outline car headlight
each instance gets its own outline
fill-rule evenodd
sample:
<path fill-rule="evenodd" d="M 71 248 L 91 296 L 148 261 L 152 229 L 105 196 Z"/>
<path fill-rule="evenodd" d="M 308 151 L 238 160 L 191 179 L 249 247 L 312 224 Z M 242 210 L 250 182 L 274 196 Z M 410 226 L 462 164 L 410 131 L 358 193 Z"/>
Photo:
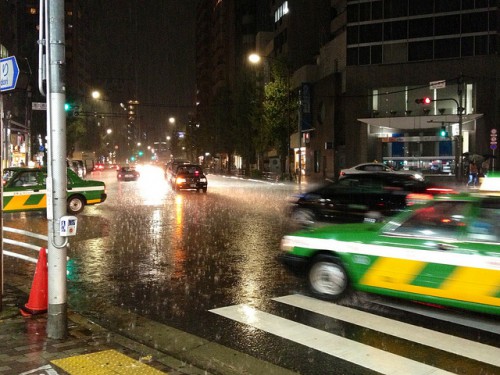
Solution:
<path fill-rule="evenodd" d="M 186 182 L 186 179 L 184 178 L 177 178 L 176 180 L 176 184 L 181 184 Z"/>
<path fill-rule="evenodd" d="M 293 242 L 290 237 L 284 236 L 281 241 L 280 248 L 283 252 L 291 252 L 295 246 Z"/>
<path fill-rule="evenodd" d="M 207 179 L 205 178 L 200 178 L 200 182 L 207 182 Z"/>

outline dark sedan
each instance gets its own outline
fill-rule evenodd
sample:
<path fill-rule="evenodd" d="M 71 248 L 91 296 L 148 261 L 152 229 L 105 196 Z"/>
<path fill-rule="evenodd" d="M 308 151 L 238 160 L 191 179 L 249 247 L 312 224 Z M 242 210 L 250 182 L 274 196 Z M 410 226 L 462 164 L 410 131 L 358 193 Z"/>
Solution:
<path fill-rule="evenodd" d="M 293 222 L 301 226 L 313 225 L 318 222 L 361 222 L 369 218 L 374 220 L 393 215 L 401 211 L 412 201 L 431 199 L 435 195 L 441 193 L 453 193 L 452 189 L 436 187 L 409 174 L 384 172 L 380 173 L 362 173 L 346 176 L 337 182 L 327 184 L 319 188 L 300 195 L 291 208 L 291 217 Z"/>
<path fill-rule="evenodd" d="M 178 166 L 172 176 L 171 181 L 173 190 L 192 190 L 207 192 L 207 179 L 203 172 L 202 166 L 195 164 L 183 164 Z"/>
<path fill-rule="evenodd" d="M 128 166 L 124 167 L 121 167 L 117 172 L 117 179 L 120 181 L 136 181 L 140 178 L 140 173 L 132 167 Z"/>

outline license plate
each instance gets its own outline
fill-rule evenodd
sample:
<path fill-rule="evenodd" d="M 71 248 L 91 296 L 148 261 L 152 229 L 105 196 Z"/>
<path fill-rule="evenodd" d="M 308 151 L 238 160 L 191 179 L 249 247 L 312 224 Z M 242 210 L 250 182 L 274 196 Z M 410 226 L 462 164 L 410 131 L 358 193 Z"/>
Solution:
<path fill-rule="evenodd" d="M 125 174 L 125 177 L 129 178 L 130 177 L 134 177 L 134 175 L 132 174 Z"/>
<path fill-rule="evenodd" d="M 196 184 L 190 184 L 190 187 L 196 187 Z"/>

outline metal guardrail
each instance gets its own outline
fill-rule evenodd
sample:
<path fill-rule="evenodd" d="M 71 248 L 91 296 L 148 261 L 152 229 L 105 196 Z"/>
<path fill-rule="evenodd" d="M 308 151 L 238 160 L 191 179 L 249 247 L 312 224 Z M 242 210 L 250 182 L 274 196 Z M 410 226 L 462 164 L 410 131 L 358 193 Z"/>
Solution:
<path fill-rule="evenodd" d="M 3 227 L 3 232 L 8 232 L 22 235 L 27 237 L 34 238 L 47 242 L 48 240 L 48 236 L 42 235 L 19 229 L 8 227 Z M 3 238 L 3 243 L 40 252 L 41 247 L 46 247 L 47 245 L 43 246 L 39 246 L 20 241 L 7 238 Z M 29 256 L 12 251 L 7 250 L 3 249 L 3 255 L 9 256 L 20 259 L 28 261 L 36 264 L 38 260 L 37 258 L 33 258 Z"/>

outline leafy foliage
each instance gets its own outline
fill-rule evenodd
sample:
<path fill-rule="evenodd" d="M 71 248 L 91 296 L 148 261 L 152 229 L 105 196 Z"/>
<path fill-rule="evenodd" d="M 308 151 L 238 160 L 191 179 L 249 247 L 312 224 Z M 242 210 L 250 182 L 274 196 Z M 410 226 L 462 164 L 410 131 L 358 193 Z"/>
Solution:
<path fill-rule="evenodd" d="M 79 143 L 81 147 L 89 146 L 88 147 L 90 150 L 92 146 L 91 144 L 85 145 L 85 140 L 88 140 L 86 127 L 84 118 L 78 117 L 68 117 L 66 123 L 66 132 L 67 152 L 68 156 L 71 156 L 75 150 L 76 144 Z"/>
<path fill-rule="evenodd" d="M 264 89 L 263 112 L 264 127 L 263 128 L 263 136 L 267 141 L 268 145 L 276 149 L 284 162 L 289 151 L 289 139 L 290 135 L 295 130 L 293 118 L 298 106 L 291 98 L 291 94 L 289 90 L 289 81 L 288 72 L 285 71 L 282 64 L 273 64 L 271 71 L 271 81 L 267 83 Z"/>

